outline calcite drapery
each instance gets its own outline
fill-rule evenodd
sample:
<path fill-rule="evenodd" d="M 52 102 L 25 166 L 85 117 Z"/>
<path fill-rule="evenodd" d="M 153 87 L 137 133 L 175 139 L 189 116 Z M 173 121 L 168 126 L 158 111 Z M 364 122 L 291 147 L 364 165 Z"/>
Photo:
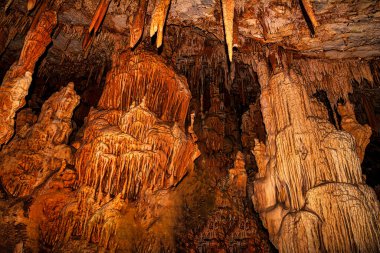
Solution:
<path fill-rule="evenodd" d="M 132 104 L 139 105 L 145 97 L 145 106 L 159 118 L 164 121 L 176 122 L 183 129 L 191 96 L 185 77 L 178 75 L 160 59 L 155 55 L 146 53 L 142 54 L 137 52 L 135 56 L 131 57 L 127 54 L 122 54 L 116 58 L 114 58 L 112 70 L 108 73 L 106 82 L 113 85 L 106 85 L 97 108 L 104 110 L 128 110 Z M 153 83 L 155 83 L 154 87 L 149 86 Z M 133 85 L 136 83 L 140 85 Z"/>
<path fill-rule="evenodd" d="M 25 39 L 25 43 L 18 61 L 12 65 L 4 77 L 3 82 L 0 88 L 0 145 L 7 143 L 13 135 L 14 131 L 14 118 L 17 111 L 18 110 L 25 105 L 25 98 L 28 93 L 29 87 L 31 83 L 36 62 L 45 51 L 47 46 L 51 43 L 51 39 L 50 35 L 57 22 L 57 17 L 55 11 L 46 11 L 41 16 L 37 26 L 29 31 Z"/>
<path fill-rule="evenodd" d="M 311 252 L 351 252 L 355 251 L 368 252 L 375 252 L 380 250 L 379 218 L 380 214 L 379 206 L 374 192 L 363 183 L 359 158 L 357 154 L 354 139 L 350 134 L 338 130 L 329 122 L 326 109 L 315 98 L 311 99 L 303 86 L 299 83 L 297 74 L 290 68 L 290 73 L 276 68 L 275 74 L 270 75 L 266 63 L 260 62 L 257 67 L 262 90 L 261 99 L 262 112 L 267 134 L 266 144 L 258 143 L 253 150 L 260 169 L 254 184 L 255 189 L 253 200 L 254 204 L 270 234 L 272 242 L 283 252 L 302 252 L 306 249 Z"/>
<path fill-rule="evenodd" d="M 45 237 L 45 244 L 57 247 L 68 240 L 71 235 L 79 236 L 90 242 L 97 243 L 100 248 L 114 250 L 132 246 L 120 240 L 125 228 L 120 225 L 127 221 L 136 222 L 127 215 L 137 206 L 139 212 L 134 218 L 148 231 L 150 226 L 149 216 L 153 216 L 157 207 L 155 207 L 157 199 L 165 198 L 166 194 L 161 192 L 175 186 L 191 170 L 193 160 L 199 155 L 195 144 L 184 132 L 184 124 L 190 99 L 190 95 L 185 78 L 178 75 L 158 57 L 152 54 L 139 52 L 134 55 L 124 53 L 115 58 L 113 69 L 107 75 L 106 86 L 96 109 L 92 109 L 86 121 L 82 143 L 76 154 L 76 167 L 78 171 L 78 192 L 75 200 L 70 207 L 65 208 L 61 215 L 66 218 L 54 224 L 62 229 Z M 155 231 L 150 239 L 157 241 Z M 129 201 L 135 202 L 130 206 Z"/>
<path fill-rule="evenodd" d="M 47 180 L 51 175 L 59 170 L 63 170 L 67 164 L 74 165 L 74 158 L 70 147 L 66 145 L 72 130 L 71 119 L 74 109 L 79 103 L 79 97 L 74 90 L 74 84 L 70 83 L 67 87 L 52 95 L 44 104 L 37 121 L 35 124 L 17 134 L 11 142 L 4 148 L 0 154 L 0 175 L 1 183 L 8 194 L 17 197 L 22 197 L 32 194 L 34 190 Z"/>

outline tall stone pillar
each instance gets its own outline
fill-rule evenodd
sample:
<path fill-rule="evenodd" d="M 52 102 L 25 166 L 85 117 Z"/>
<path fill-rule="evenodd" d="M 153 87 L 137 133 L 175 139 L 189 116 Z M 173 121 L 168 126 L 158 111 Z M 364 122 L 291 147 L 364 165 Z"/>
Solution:
<path fill-rule="evenodd" d="M 363 182 L 360 160 L 356 150 L 356 143 L 354 137 L 349 133 L 338 130 L 329 122 L 326 108 L 314 98 L 309 97 L 295 72 L 281 69 L 270 74 L 266 63 L 262 62 L 257 65 L 261 88 L 261 108 L 267 134 L 266 144 L 257 141 L 253 151 L 259 167 L 259 172 L 254 183 L 254 194 L 252 198 L 255 208 L 259 213 L 264 225 L 268 230 L 272 241 L 281 252 L 378 252 L 380 248 L 380 216 L 379 205 L 374 191 Z"/>

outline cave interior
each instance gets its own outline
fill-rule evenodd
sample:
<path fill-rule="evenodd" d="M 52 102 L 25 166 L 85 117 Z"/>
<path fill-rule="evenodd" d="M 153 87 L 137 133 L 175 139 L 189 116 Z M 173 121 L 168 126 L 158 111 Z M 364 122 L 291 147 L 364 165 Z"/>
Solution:
<path fill-rule="evenodd" d="M 0 252 L 335 252 L 380 252 L 380 2 L 373 0 L 195 0 L 6 0 L 0 4 Z"/>

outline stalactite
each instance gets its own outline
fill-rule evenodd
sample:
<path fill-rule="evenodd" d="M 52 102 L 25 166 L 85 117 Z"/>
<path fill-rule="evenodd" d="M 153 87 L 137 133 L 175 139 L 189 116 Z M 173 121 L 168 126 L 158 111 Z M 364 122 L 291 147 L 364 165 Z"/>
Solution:
<path fill-rule="evenodd" d="M 310 0 L 301 0 L 307 14 L 311 22 L 314 29 L 315 30 L 319 25 L 318 21 L 317 20 L 311 3 Z"/>
<path fill-rule="evenodd" d="M 27 8 L 29 12 L 30 10 L 31 12 L 32 8 L 33 10 L 36 4 L 37 0 L 28 0 L 27 3 Z"/>
<path fill-rule="evenodd" d="M 234 33 L 234 20 L 235 4 L 235 0 L 222 0 L 223 19 L 224 25 L 225 34 L 226 42 L 228 50 L 229 61 L 232 62 L 234 37 L 233 39 Z"/>
<path fill-rule="evenodd" d="M 94 15 L 91 23 L 88 30 L 90 34 L 96 34 L 100 27 L 105 17 L 109 6 L 111 2 L 111 0 L 100 0 L 100 2 Z"/>
<path fill-rule="evenodd" d="M 337 108 L 339 113 L 341 117 L 341 126 L 343 130 L 351 134 L 355 138 L 356 150 L 360 160 L 362 162 L 364 158 L 365 150 L 370 141 L 370 139 L 372 132 L 371 128 L 367 125 L 362 125 L 357 122 L 353 106 L 349 101 L 346 101 L 344 105 L 339 103 Z"/>
<path fill-rule="evenodd" d="M 152 16 L 150 30 L 150 36 L 153 37 L 157 32 L 157 38 L 156 42 L 157 48 L 160 48 L 162 44 L 163 40 L 163 34 L 165 26 L 166 20 L 166 19 L 171 1 L 172 0 L 157 0 L 156 3 Z"/>
<path fill-rule="evenodd" d="M 56 13 L 52 11 L 48 11 L 43 13 L 35 29 L 30 30 L 26 36 L 24 46 L 18 61 L 14 64 L 13 64 L 4 77 L 2 85 L 0 88 L 0 113 L 0 124 L 1 128 L 0 133 L 0 145 L 8 142 L 13 135 L 14 131 L 14 118 L 17 111 L 18 110 L 25 105 L 25 98 L 32 80 L 32 74 L 34 71 L 35 65 L 40 56 L 43 54 L 51 40 L 50 35 L 57 22 L 57 18 Z"/>
<path fill-rule="evenodd" d="M 47 0 L 43 1 L 41 5 L 38 8 L 38 10 L 36 14 L 33 18 L 32 25 L 31 23 L 30 30 L 31 30 L 35 29 L 38 23 L 41 16 L 45 11 L 47 6 L 47 1 L 45 1 Z"/>
<path fill-rule="evenodd" d="M 139 2 L 138 9 L 134 17 L 132 24 L 130 28 L 130 48 L 134 48 L 140 39 L 142 37 L 145 23 L 145 18 L 149 1 L 150 0 L 140 0 Z"/>
<path fill-rule="evenodd" d="M 6 4 L 4 9 L 5 11 L 6 12 L 10 6 L 11 6 L 14 1 L 15 0 L 8 0 Z"/>

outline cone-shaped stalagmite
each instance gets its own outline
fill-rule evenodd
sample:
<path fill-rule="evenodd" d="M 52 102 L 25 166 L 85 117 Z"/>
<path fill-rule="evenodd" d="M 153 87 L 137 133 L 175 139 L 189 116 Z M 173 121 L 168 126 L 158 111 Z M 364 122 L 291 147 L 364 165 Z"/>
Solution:
<path fill-rule="evenodd" d="M 80 97 L 76 94 L 73 82 L 51 96 L 43 105 L 37 122 L 33 125 L 29 127 L 25 126 L 0 153 L 0 176 L 2 185 L 10 195 L 17 197 L 26 196 L 33 193 L 53 172 L 61 168 L 63 164 L 74 164 L 74 159 L 70 147 L 66 145 L 68 142 L 72 129 L 71 119 L 75 108 L 79 103 Z"/>

